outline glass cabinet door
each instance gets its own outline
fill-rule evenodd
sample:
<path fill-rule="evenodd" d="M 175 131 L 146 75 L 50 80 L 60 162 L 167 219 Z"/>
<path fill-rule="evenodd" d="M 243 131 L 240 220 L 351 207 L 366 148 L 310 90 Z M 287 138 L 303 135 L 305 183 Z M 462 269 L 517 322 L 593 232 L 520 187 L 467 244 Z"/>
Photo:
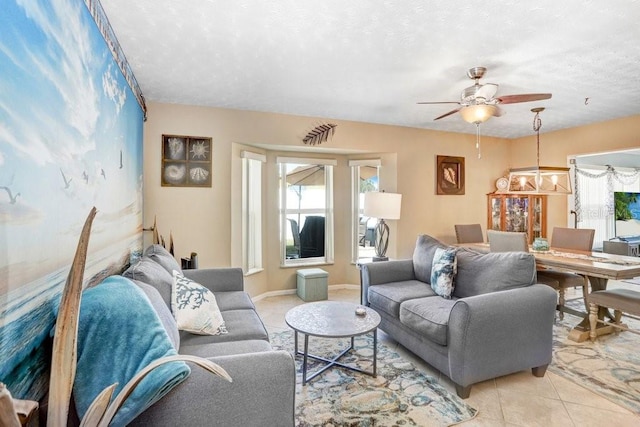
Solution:
<path fill-rule="evenodd" d="M 490 228 L 494 230 L 502 230 L 502 198 L 498 197 L 494 197 L 490 199 Z"/>
<path fill-rule="evenodd" d="M 508 197 L 505 201 L 505 227 L 504 231 L 517 232 L 528 232 L 528 197 Z"/>
<path fill-rule="evenodd" d="M 546 195 L 525 195 L 490 193 L 488 196 L 488 224 L 487 229 L 514 232 L 526 232 L 530 244 L 537 237 L 546 237 Z"/>
<path fill-rule="evenodd" d="M 531 234 L 533 239 L 543 237 L 542 233 L 543 227 L 543 217 L 542 215 L 544 207 L 543 206 L 543 198 L 535 195 L 532 199 L 532 211 Z"/>

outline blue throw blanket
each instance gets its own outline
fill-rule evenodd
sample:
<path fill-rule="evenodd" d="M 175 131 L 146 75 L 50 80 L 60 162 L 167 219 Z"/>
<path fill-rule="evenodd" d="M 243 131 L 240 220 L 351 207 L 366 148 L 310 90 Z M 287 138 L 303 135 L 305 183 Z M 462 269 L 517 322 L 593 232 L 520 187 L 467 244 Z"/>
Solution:
<path fill-rule="evenodd" d="M 114 383 L 118 383 L 114 396 L 118 394 L 124 385 L 139 371 L 153 361 L 164 356 L 175 355 L 176 351 L 151 304 L 143 292 L 132 281 L 120 276 L 113 276 L 106 279 L 98 286 L 85 290 L 82 295 L 78 334 L 78 362 L 73 392 L 78 415 L 82 418 L 94 398 L 105 388 Z M 183 362 L 172 362 L 160 366 L 147 375 L 125 402 L 112 421 L 112 426 L 124 426 L 181 382 L 189 375 L 191 369 Z"/>

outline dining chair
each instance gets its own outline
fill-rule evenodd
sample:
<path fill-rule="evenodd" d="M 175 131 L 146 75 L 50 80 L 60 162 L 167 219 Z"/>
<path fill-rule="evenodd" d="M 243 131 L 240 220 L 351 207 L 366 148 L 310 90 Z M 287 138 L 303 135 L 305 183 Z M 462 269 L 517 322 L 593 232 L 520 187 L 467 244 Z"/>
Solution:
<path fill-rule="evenodd" d="M 483 243 L 484 239 L 481 226 L 480 224 L 455 224 L 454 226 L 456 235 L 457 243 Z"/>
<path fill-rule="evenodd" d="M 563 319 L 565 309 L 565 294 L 567 288 L 576 287 L 581 287 L 586 311 L 588 314 L 589 309 L 587 302 L 589 281 L 586 276 L 574 273 L 557 271 L 549 269 L 540 269 L 537 274 L 539 283 L 547 284 L 557 290 L 559 294 L 558 308 L 560 319 Z M 581 229 L 558 227 L 554 227 L 552 233 L 550 245 L 551 249 L 567 250 L 591 252 L 595 233 L 595 229 Z"/>
<path fill-rule="evenodd" d="M 527 234 L 524 232 L 511 232 L 492 230 L 487 230 L 487 237 L 489 242 L 490 252 L 509 252 L 513 251 L 528 252 L 529 248 L 528 249 Z"/>

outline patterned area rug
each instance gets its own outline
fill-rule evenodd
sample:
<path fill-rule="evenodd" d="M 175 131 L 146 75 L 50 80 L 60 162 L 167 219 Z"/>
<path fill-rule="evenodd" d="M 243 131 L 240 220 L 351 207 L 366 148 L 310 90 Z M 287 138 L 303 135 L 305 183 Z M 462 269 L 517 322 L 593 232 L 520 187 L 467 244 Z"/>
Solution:
<path fill-rule="evenodd" d="M 302 356 L 296 358 L 297 375 L 296 396 L 296 426 L 442 426 L 453 425 L 475 417 L 478 411 L 439 385 L 436 380 L 422 373 L 411 363 L 403 359 L 400 355 L 383 344 L 378 343 L 377 378 L 336 367 L 332 367 L 302 387 L 301 372 Z M 372 370 L 372 334 L 355 338 L 355 349 L 346 355 L 339 361 L 368 371 Z M 349 345 L 349 339 L 323 339 L 312 336 L 309 341 L 309 353 L 331 358 Z M 293 352 L 293 332 L 286 331 L 271 335 L 271 342 L 274 347 Z M 308 374 L 313 373 L 324 364 L 310 360 Z M 300 348 L 303 341 L 300 334 Z"/>
<path fill-rule="evenodd" d="M 554 327 L 553 360 L 548 369 L 640 415 L 640 354 L 638 350 L 640 346 L 640 336 L 630 332 L 622 332 L 598 337 L 595 343 L 588 341 L 581 343 L 576 343 L 567 339 L 568 334 L 573 327 L 580 322 L 580 318 L 566 313 L 562 322 L 557 319 Z M 635 329 L 640 329 L 640 322 L 629 319 L 623 317 L 623 322 Z M 586 310 L 580 301 L 572 301 L 569 305 L 578 310 Z"/>

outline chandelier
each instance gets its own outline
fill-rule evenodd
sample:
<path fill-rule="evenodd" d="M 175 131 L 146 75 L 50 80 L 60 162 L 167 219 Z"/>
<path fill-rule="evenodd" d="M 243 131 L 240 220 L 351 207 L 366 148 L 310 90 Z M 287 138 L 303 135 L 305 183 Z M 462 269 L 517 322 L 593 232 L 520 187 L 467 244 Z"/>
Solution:
<path fill-rule="evenodd" d="M 544 109 L 542 106 L 531 110 L 535 114 L 533 122 L 533 129 L 536 133 L 537 147 L 537 163 L 535 167 L 517 168 L 512 168 L 509 172 L 509 193 L 529 194 L 566 195 L 572 193 L 570 179 L 569 168 L 565 167 L 560 167 L 540 166 L 540 129 L 542 124 L 539 115 Z"/>

